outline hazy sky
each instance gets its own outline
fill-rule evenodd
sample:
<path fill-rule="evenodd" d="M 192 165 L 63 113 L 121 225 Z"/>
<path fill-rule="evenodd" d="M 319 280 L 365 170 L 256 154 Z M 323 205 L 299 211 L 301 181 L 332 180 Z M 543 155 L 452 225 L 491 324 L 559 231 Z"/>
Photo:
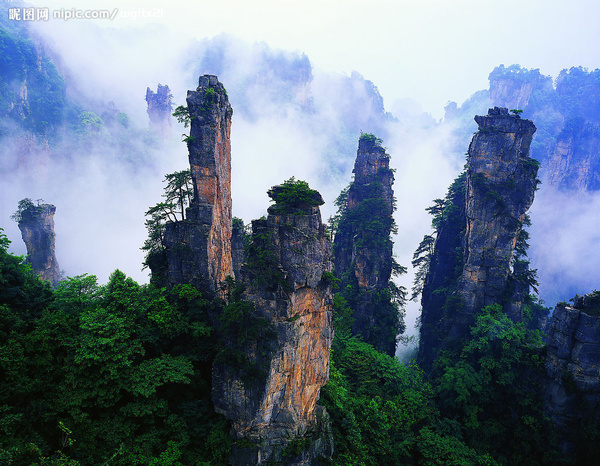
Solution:
<path fill-rule="evenodd" d="M 595 0 L 254 0 L 182 1 L 88 0 L 47 0 L 33 3 L 53 9 L 119 9 L 114 21 L 95 21 L 105 27 L 135 29 L 149 23 L 160 23 L 185 35 L 203 38 L 225 32 L 249 41 L 265 41 L 272 47 L 305 52 L 316 67 L 322 70 L 349 73 L 354 69 L 377 85 L 388 107 L 397 99 L 412 98 L 436 118 L 443 116 L 443 108 L 448 100 L 462 102 L 476 90 L 487 88 L 487 76 L 496 65 L 517 63 L 528 68 L 540 68 L 541 72 L 555 77 L 561 69 L 573 66 L 598 67 L 600 62 L 600 27 L 600 3 Z M 160 46 L 149 48 L 147 54 L 169 53 L 173 43 L 169 38 Z M 49 20 L 53 27 L 63 24 L 65 29 L 88 20 Z M 157 17 L 146 19 L 134 17 L 151 14 Z M 162 30 L 155 30 L 159 38 Z"/>

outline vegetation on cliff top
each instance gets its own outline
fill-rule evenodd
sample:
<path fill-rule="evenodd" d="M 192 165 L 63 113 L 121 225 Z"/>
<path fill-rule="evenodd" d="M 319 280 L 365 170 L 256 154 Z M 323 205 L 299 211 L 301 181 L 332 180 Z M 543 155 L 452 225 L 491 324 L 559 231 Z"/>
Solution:
<path fill-rule="evenodd" d="M 311 189 L 306 181 L 296 180 L 293 176 L 280 185 L 273 186 L 267 193 L 274 204 L 269 209 L 269 213 L 291 215 L 307 213 L 313 207 L 317 207 L 325 203 L 318 191 Z"/>
<path fill-rule="evenodd" d="M 193 200 L 193 189 L 191 173 L 189 169 L 167 174 L 163 180 L 166 184 L 162 195 L 163 201 L 148 209 L 145 214 L 147 218 L 145 224 L 148 236 L 141 248 L 146 253 L 143 265 L 153 271 L 153 279 L 160 281 L 166 271 L 167 266 L 165 253 L 164 236 L 165 227 L 167 223 L 184 221 L 186 209 Z"/>
<path fill-rule="evenodd" d="M 44 208 L 43 200 L 41 199 L 34 201 L 29 198 L 25 198 L 19 201 L 17 209 L 10 217 L 13 220 L 18 223 L 26 219 L 31 219 L 39 216 L 43 212 Z"/>

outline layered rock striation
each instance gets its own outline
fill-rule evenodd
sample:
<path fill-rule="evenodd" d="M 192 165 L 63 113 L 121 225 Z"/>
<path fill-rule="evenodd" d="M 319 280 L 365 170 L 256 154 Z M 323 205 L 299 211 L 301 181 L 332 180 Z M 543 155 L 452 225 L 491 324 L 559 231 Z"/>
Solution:
<path fill-rule="evenodd" d="M 172 96 L 168 85 L 158 84 L 156 93 L 148 87 L 146 93 L 147 111 L 151 129 L 166 139 L 170 139 L 172 132 Z"/>
<path fill-rule="evenodd" d="M 235 465 L 258 464 L 316 464 L 316 458 L 332 455 L 332 439 L 325 410 L 317 404 L 321 388 L 328 382 L 330 349 L 333 337 L 332 322 L 332 295 L 329 278 L 332 268 L 330 243 L 327 238 L 318 207 L 307 205 L 294 212 L 278 211 L 277 205 L 270 208 L 268 218 L 252 222 L 252 238 L 247 258 L 241 272 L 246 289 L 241 296 L 242 302 L 250 305 L 250 316 L 246 315 L 244 325 L 246 335 L 255 332 L 255 338 L 238 336 L 236 341 L 230 341 L 229 351 L 237 352 L 237 359 L 227 352 L 218 356 L 213 368 L 213 401 L 217 412 L 222 414 L 232 422 L 232 434 L 236 441 L 230 461 Z"/>
<path fill-rule="evenodd" d="M 168 223 L 165 228 L 164 240 L 168 265 L 167 280 L 169 285 L 182 284 L 191 284 L 213 293 L 217 292 L 222 281 L 234 274 L 231 253 L 232 217 L 231 186 L 231 154 L 230 137 L 232 110 L 224 87 L 215 76 L 205 75 L 200 77 L 199 85 L 196 91 L 188 91 L 187 102 L 191 127 L 188 139 L 189 160 L 194 193 L 192 201 L 186 211 L 186 220 L 179 222 Z"/>
<path fill-rule="evenodd" d="M 524 290 L 510 288 L 516 245 L 527 212 L 533 201 L 537 183 L 538 163 L 529 157 L 530 144 L 536 129 L 532 122 L 510 114 L 506 108 L 495 107 L 489 110 L 488 115 L 474 117 L 480 129 L 474 136 L 469 147 L 464 193 L 464 204 L 458 199 L 452 224 L 447 223 L 438 233 L 434 253 L 422 299 L 423 306 L 420 355 L 421 363 L 427 366 L 431 363 L 438 349 L 466 335 L 476 313 L 486 306 L 497 303 L 502 305 L 513 321 L 520 321 L 520 306 L 511 305 L 513 297 L 518 299 Z M 435 286 L 451 271 L 456 281 L 441 289 Z"/>
<path fill-rule="evenodd" d="M 575 454 L 575 445 L 581 441 L 586 426 L 597 424 L 600 419 L 600 294 L 596 292 L 581 296 L 577 295 L 574 300 L 574 304 L 560 303 L 556 306 L 549 325 L 547 344 L 547 353 L 545 365 L 548 379 L 545 385 L 544 404 L 546 413 L 557 428 L 560 449 L 567 455 Z"/>
<path fill-rule="evenodd" d="M 354 310 L 352 331 L 380 350 L 393 356 L 396 344 L 395 338 L 400 330 L 398 326 L 398 310 L 392 306 L 387 306 L 387 312 L 397 315 L 383 316 L 377 315 L 377 310 L 382 307 L 379 301 L 389 301 L 388 293 L 393 264 L 392 255 L 393 244 L 390 235 L 394 227 L 393 213 L 394 209 L 393 172 L 389 167 L 389 157 L 384 148 L 380 146 L 381 141 L 371 135 L 363 134 L 360 138 L 354 170 L 354 180 L 347 191 L 347 198 L 343 203 L 334 242 L 335 258 L 335 274 L 342 282 L 342 290 L 349 286 L 357 290 L 352 296 L 347 296 L 349 303 Z"/>
<path fill-rule="evenodd" d="M 26 245 L 27 251 L 26 263 L 30 264 L 35 274 L 39 276 L 41 279 L 49 281 L 55 287 L 61 279 L 61 274 L 55 251 L 54 215 L 56 211 L 56 206 L 42 203 L 37 205 L 31 204 L 20 212 L 18 222 L 18 226 L 21 232 L 22 238 Z"/>

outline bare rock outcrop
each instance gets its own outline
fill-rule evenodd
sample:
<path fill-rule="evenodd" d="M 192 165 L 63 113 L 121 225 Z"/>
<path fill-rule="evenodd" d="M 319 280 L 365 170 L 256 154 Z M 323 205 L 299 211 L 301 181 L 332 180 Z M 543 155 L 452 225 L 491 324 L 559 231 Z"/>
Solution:
<path fill-rule="evenodd" d="M 161 135 L 162 138 L 169 139 L 172 133 L 172 96 L 168 85 L 158 84 L 156 94 L 148 86 L 146 93 L 147 111 L 151 129 Z"/>
<path fill-rule="evenodd" d="M 480 128 L 474 136 L 469 147 L 465 184 L 464 204 L 459 202 L 456 219 L 453 226 L 447 225 L 445 230 L 453 230 L 448 236 L 442 228 L 439 233 L 422 300 L 423 307 L 420 350 L 419 357 L 422 364 L 428 368 L 438 349 L 466 335 L 474 320 L 474 315 L 484 307 L 496 303 L 500 304 L 514 321 L 521 321 L 520 306 L 512 306 L 512 298 L 519 299 L 524 290 L 509 290 L 509 286 L 514 260 L 515 246 L 524 222 L 526 213 L 533 201 L 537 183 L 538 163 L 529 157 L 530 144 L 536 129 L 532 122 L 510 114 L 506 108 L 495 107 L 489 110 L 488 115 L 474 117 Z M 427 285 L 427 281 L 440 274 L 437 267 L 456 277 L 455 284 L 448 284 L 449 288 L 455 288 L 442 301 L 440 289 Z M 455 262 L 458 254 L 460 263 Z"/>
<path fill-rule="evenodd" d="M 56 211 L 56 207 L 54 205 L 42 203 L 38 204 L 29 203 L 25 208 L 19 211 L 18 226 L 21 232 L 22 238 L 26 245 L 27 251 L 26 263 L 30 264 L 35 274 L 44 280 L 50 281 L 53 286 L 56 286 L 61 279 L 61 274 L 58 262 L 56 258 L 55 249 L 54 215 Z"/>
<path fill-rule="evenodd" d="M 535 128 L 532 122 L 508 114 L 508 109 L 494 108 L 485 116 L 474 117 L 480 128 L 474 136 L 469 148 L 468 158 L 466 204 L 466 227 L 464 245 L 465 263 L 458 287 L 458 293 L 463 304 L 462 309 L 465 314 L 472 314 L 485 306 L 502 302 L 517 239 L 527 211 L 533 202 L 536 186 L 537 163 L 529 157 L 529 149 Z"/>
<path fill-rule="evenodd" d="M 545 364 L 548 380 L 545 386 L 545 395 L 544 404 L 546 412 L 557 428 L 560 449 L 569 456 L 575 452 L 575 446 L 582 434 L 582 426 L 597 424 L 600 420 L 600 294 L 596 292 L 582 296 L 576 295 L 573 305 L 558 303 L 550 320 L 547 344 L 547 355 Z"/>
<path fill-rule="evenodd" d="M 189 159 L 194 191 L 193 199 L 186 211 L 186 220 L 167 224 L 164 236 L 168 266 L 167 279 L 169 285 L 180 284 L 191 284 L 213 293 L 218 291 L 220 283 L 226 278 L 234 275 L 231 254 L 232 217 L 231 184 L 231 154 L 230 137 L 232 110 L 224 87 L 215 76 L 205 75 L 200 77 L 199 85 L 196 91 L 188 91 L 187 100 L 191 128 L 188 140 Z"/>
<path fill-rule="evenodd" d="M 329 375 L 329 355 L 333 337 L 332 320 L 332 293 L 328 276 L 331 272 L 331 244 L 327 238 L 318 206 L 304 206 L 294 212 L 281 212 L 276 206 L 270 207 L 268 218 L 252 221 L 252 241 L 246 261 L 241 271 L 246 289 L 240 298 L 251 305 L 251 316 L 246 316 L 244 327 L 246 333 L 258 332 L 255 339 L 249 338 L 242 344 L 232 340 L 227 354 L 218 356 L 213 368 L 213 400 L 216 410 L 232 421 L 232 434 L 236 441 L 230 461 L 235 465 L 258 464 L 316 464 L 316 458 L 332 456 L 332 439 L 326 411 L 317 404 L 321 388 L 327 383 Z"/>

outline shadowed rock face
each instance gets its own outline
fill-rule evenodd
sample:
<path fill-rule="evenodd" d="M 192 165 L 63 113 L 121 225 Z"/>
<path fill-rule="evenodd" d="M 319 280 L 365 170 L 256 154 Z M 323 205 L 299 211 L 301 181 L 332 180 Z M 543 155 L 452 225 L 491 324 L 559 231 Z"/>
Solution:
<path fill-rule="evenodd" d="M 562 70 L 555 82 L 551 77 L 540 74 L 539 70 L 499 66 L 490 75 L 489 101 L 493 105 L 510 108 L 524 109 L 527 115 L 532 115 L 540 128 L 540 132 L 536 136 L 535 157 L 542 162 L 543 169 L 541 175 L 545 184 L 562 190 L 574 192 L 596 191 L 600 189 L 600 96 L 600 82 L 597 71 L 589 71 L 574 67 L 569 70 Z"/>
<path fill-rule="evenodd" d="M 355 222 L 345 222 L 341 219 L 334 243 L 335 253 L 335 272 L 338 278 L 342 279 L 342 289 L 351 282 L 357 283 L 361 295 L 357 302 L 352 303 L 354 310 L 352 331 L 379 350 L 391 355 L 395 354 L 395 338 L 388 342 L 376 329 L 378 325 L 375 315 L 376 305 L 374 301 L 377 292 L 387 289 L 392 271 L 392 254 L 393 242 L 389 240 L 390 228 L 378 230 L 378 237 L 369 239 L 363 231 L 359 231 Z M 377 142 L 369 139 L 360 138 L 354 169 L 355 178 L 348 191 L 347 208 L 344 215 L 347 219 L 360 214 L 367 221 L 377 221 L 384 224 L 386 218 L 391 219 L 394 208 L 393 173 L 389 168 L 389 156 Z M 366 212 L 364 201 L 372 202 L 374 198 L 381 201 L 371 204 L 375 209 Z"/>
<path fill-rule="evenodd" d="M 488 116 L 475 116 L 480 129 L 474 136 L 469 147 L 466 176 L 464 211 L 459 217 L 463 224 L 439 230 L 435 250 L 422 298 L 423 311 L 419 360 L 426 367 L 430 365 L 438 350 L 449 342 L 466 335 L 476 313 L 486 306 L 496 303 L 501 304 L 512 319 L 520 321 L 520 306 L 510 305 L 511 297 L 507 295 L 515 246 L 527 211 L 532 204 L 537 183 L 538 164 L 529 157 L 529 150 L 535 127 L 532 122 L 509 114 L 507 109 L 495 107 L 489 110 Z M 440 271 L 453 274 L 457 278 L 455 290 L 452 294 L 453 306 L 445 297 L 443 302 L 434 296 L 437 288 L 427 285 L 440 280 Z M 461 254 L 462 267 L 456 261 L 458 250 Z M 515 290 L 515 297 L 525 290 Z M 459 273 L 455 271 L 458 266 L 462 269 Z M 461 231 L 445 231 L 449 229 Z"/>
<path fill-rule="evenodd" d="M 207 75 L 200 77 L 199 86 L 196 91 L 188 91 L 187 101 L 191 124 L 190 136 L 188 143 L 190 167 L 194 190 L 194 198 L 186 212 L 186 221 L 166 224 L 164 236 L 168 266 L 168 285 L 181 284 L 191 284 L 214 293 L 225 278 L 233 275 L 231 251 L 232 217 L 231 188 L 231 157 L 230 136 L 232 111 L 225 89 L 216 76 Z"/>
<path fill-rule="evenodd" d="M 159 84 L 156 93 L 149 88 L 148 87 L 146 92 L 147 110 L 150 122 L 150 128 L 160 134 L 163 138 L 167 139 L 171 137 L 172 121 L 172 97 L 168 86 Z"/>
<path fill-rule="evenodd" d="M 55 287 L 61 279 L 60 269 L 56 258 L 55 249 L 54 216 L 56 209 L 55 205 L 45 204 L 41 204 L 36 206 L 32 206 L 24 210 L 21 215 L 18 225 L 27 249 L 27 257 L 26 262 L 31 265 L 33 270 L 41 279 L 50 281 Z"/>
<path fill-rule="evenodd" d="M 585 424 L 597 422 L 600 416 L 600 299 L 597 292 L 583 296 L 576 296 L 572 306 L 560 302 L 556 307 L 549 324 L 547 347 L 546 369 L 548 380 L 545 386 L 544 403 L 546 412 L 557 428 L 560 448 L 566 454 L 574 453 L 577 439 L 582 433 L 577 427 Z"/>
<path fill-rule="evenodd" d="M 600 124 L 596 122 L 587 122 L 582 119 L 570 121 L 558 136 L 554 150 L 550 153 L 546 168 L 546 174 L 549 184 L 557 186 L 562 190 L 566 190 L 582 192 L 587 191 L 596 191 L 600 189 Z"/>
<path fill-rule="evenodd" d="M 293 215 L 270 213 L 266 220 L 253 221 L 253 243 L 271 256 L 271 267 L 276 280 L 260 281 L 260 275 L 265 273 L 264 268 L 256 267 L 249 256 L 241 272 L 247 289 L 241 297 L 254 305 L 254 316 L 265 319 L 269 329 L 258 341 L 243 348 L 246 357 L 254 366 L 253 373 L 258 375 L 251 380 L 233 362 L 217 360 L 213 367 L 213 400 L 216 410 L 232 421 L 233 438 L 250 440 L 256 448 L 234 448 L 231 460 L 235 465 L 274 463 L 281 464 L 314 464 L 315 457 L 332 455 L 332 440 L 325 409 L 317 405 L 321 388 L 327 383 L 329 375 L 329 356 L 333 337 L 332 320 L 332 294 L 328 281 L 323 279 L 323 273 L 331 271 L 331 245 L 326 236 L 318 207 L 307 207 L 304 212 L 297 212 Z M 292 442 L 303 445 L 299 452 L 289 448 Z"/>
<path fill-rule="evenodd" d="M 495 108 L 486 116 L 474 117 L 480 128 L 474 136 L 469 148 L 468 159 L 466 205 L 466 226 L 464 246 L 465 263 L 458 287 L 458 293 L 462 302 L 462 309 L 465 314 L 471 315 L 487 305 L 502 303 L 515 246 L 526 213 L 533 202 L 536 186 L 537 165 L 529 157 L 529 149 L 535 128 L 532 122 L 509 115 L 507 109 Z"/>

